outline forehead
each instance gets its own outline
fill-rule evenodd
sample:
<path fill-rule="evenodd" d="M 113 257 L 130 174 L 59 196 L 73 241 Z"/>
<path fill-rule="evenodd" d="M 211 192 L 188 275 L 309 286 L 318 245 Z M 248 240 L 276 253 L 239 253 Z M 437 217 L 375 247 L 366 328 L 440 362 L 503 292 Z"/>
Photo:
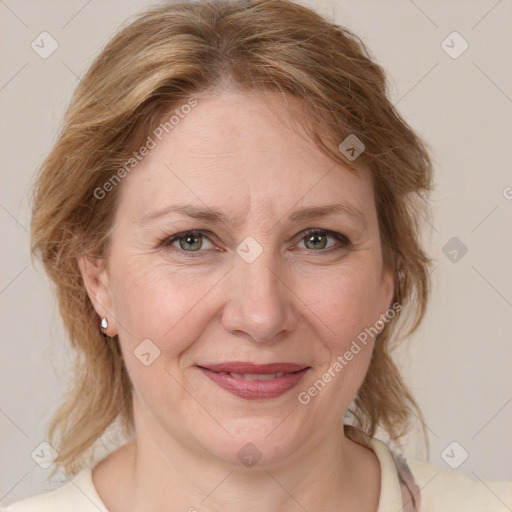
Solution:
<path fill-rule="evenodd" d="M 121 205 L 128 203 L 134 216 L 145 216 L 149 208 L 154 209 L 163 208 L 171 202 L 187 200 L 198 206 L 222 207 L 239 213 L 251 210 L 280 216 L 295 205 L 301 204 L 316 205 L 343 200 L 360 210 L 364 209 L 369 201 L 373 204 L 373 192 L 367 172 L 363 170 L 356 174 L 344 168 L 320 151 L 304 130 L 300 115 L 301 105 L 298 99 L 274 93 L 252 93 L 228 92 L 217 96 L 197 99 L 197 105 L 178 118 L 152 149 L 122 183 Z"/>

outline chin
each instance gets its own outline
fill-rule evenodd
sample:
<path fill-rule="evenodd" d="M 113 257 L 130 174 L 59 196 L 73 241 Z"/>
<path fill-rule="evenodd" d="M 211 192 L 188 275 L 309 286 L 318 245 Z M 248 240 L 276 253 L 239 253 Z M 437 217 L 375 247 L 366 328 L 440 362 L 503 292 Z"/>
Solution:
<path fill-rule="evenodd" d="M 311 436 L 303 425 L 295 425 L 289 420 L 294 416 L 293 412 L 288 418 L 287 415 L 257 417 L 251 416 L 232 421 L 220 421 L 226 431 L 219 432 L 218 427 L 214 430 L 221 435 L 204 438 L 204 432 L 214 432 L 210 429 L 201 431 L 203 439 L 196 439 L 216 459 L 239 468 L 267 468 L 278 465 L 296 454 Z"/>

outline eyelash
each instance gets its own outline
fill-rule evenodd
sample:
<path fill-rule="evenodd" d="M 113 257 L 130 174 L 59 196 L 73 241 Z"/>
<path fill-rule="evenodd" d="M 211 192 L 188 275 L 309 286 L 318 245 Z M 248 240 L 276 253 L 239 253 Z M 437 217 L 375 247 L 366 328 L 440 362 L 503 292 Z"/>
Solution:
<path fill-rule="evenodd" d="M 312 253 L 317 253 L 324 254 L 327 252 L 332 252 L 350 248 L 352 244 L 348 237 L 342 234 L 323 229 L 316 228 L 312 228 L 303 231 L 299 241 L 300 242 L 304 241 L 307 237 L 318 234 L 334 238 L 342 245 L 329 247 L 325 249 L 313 250 L 307 250 Z M 206 238 L 212 243 L 207 232 L 199 230 L 189 230 L 167 237 L 160 243 L 160 247 L 175 250 L 181 254 L 185 254 L 189 257 L 203 257 L 208 256 L 204 254 L 207 250 L 188 251 L 172 246 L 173 243 L 188 236 L 191 237 L 202 237 Z"/>

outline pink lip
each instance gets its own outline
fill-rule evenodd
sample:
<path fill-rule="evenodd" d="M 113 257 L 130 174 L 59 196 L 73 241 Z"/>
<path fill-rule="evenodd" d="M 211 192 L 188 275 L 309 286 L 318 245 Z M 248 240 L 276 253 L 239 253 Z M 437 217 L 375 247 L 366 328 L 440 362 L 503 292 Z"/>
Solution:
<path fill-rule="evenodd" d="M 224 389 L 241 398 L 252 400 L 259 400 L 275 398 L 285 393 L 297 385 L 309 368 L 304 366 L 292 363 L 282 363 L 260 364 L 241 362 L 228 362 L 226 363 L 214 364 L 206 366 L 198 366 L 204 375 Z M 218 373 L 221 372 L 227 372 L 243 374 L 261 374 L 284 373 L 284 375 L 270 380 L 247 380 L 234 377 L 226 373 Z"/>

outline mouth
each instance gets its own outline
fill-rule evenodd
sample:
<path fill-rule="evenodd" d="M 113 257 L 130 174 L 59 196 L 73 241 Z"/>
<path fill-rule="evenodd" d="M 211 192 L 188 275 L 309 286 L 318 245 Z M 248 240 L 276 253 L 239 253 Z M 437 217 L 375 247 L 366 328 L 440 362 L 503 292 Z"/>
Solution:
<path fill-rule="evenodd" d="M 290 363 L 257 364 L 245 362 L 227 362 L 202 366 L 198 366 L 205 376 L 222 388 L 239 397 L 249 400 L 263 400 L 275 398 L 289 391 L 299 383 L 310 368 L 306 366 Z"/>

